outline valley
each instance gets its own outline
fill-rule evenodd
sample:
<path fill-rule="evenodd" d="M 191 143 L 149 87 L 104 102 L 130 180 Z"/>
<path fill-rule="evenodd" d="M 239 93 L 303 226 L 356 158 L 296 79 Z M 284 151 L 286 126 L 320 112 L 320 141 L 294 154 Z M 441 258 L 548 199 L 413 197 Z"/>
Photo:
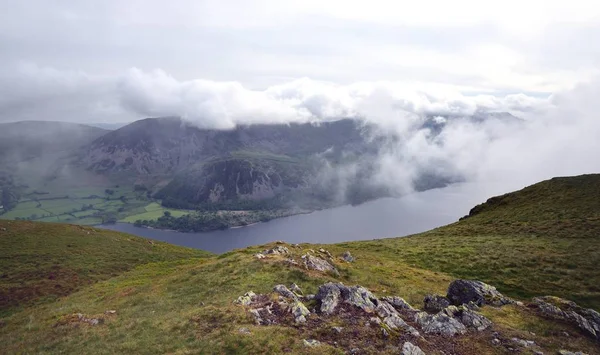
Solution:
<path fill-rule="evenodd" d="M 417 235 L 376 240 L 310 244 L 277 242 L 245 247 L 217 255 L 93 227 L 25 221 L 0 221 L 0 269 L 0 342 L 8 353 L 119 353 L 126 352 L 163 353 L 269 353 L 342 354 L 358 348 L 362 354 L 397 354 L 408 342 L 429 354 L 443 355 L 450 349 L 457 354 L 536 354 L 599 353 L 597 311 L 600 306 L 599 242 L 600 174 L 551 179 L 508 194 L 493 197 L 471 209 L 467 218 Z M 476 284 L 480 291 L 465 292 Z M 476 303 L 462 304 L 462 298 Z"/>

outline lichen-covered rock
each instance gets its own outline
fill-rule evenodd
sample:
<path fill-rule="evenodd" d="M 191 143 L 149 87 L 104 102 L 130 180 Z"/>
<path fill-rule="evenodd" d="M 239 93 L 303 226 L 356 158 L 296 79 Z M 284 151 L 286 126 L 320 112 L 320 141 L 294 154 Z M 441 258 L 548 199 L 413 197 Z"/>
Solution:
<path fill-rule="evenodd" d="M 355 261 L 355 259 L 348 250 L 342 254 L 342 259 L 350 263 Z"/>
<path fill-rule="evenodd" d="M 289 254 L 289 252 L 288 248 L 280 245 L 277 246 L 273 248 L 264 251 L 263 254 L 272 254 L 276 255 L 285 254 Z"/>
<path fill-rule="evenodd" d="M 322 272 L 331 272 L 339 276 L 339 273 L 337 269 L 327 261 L 321 258 L 313 256 L 309 254 L 305 254 L 302 258 L 307 269 L 314 270 Z"/>
<path fill-rule="evenodd" d="M 546 316 L 552 318 L 566 321 L 578 327 L 591 336 L 600 341 L 600 313 L 592 309 L 585 309 L 579 306 L 574 302 L 551 296 L 547 296 L 543 297 L 538 297 L 533 299 L 533 302 L 538 308 L 541 313 Z"/>
<path fill-rule="evenodd" d="M 290 310 L 294 317 L 296 323 L 302 323 L 306 322 L 306 317 L 310 315 L 310 312 L 302 302 L 298 301 L 296 301 L 291 305 Z"/>
<path fill-rule="evenodd" d="M 255 297 L 256 297 L 256 294 L 254 292 L 250 291 L 239 297 L 235 301 L 235 303 L 246 306 L 250 305 Z"/>
<path fill-rule="evenodd" d="M 367 289 L 361 286 L 347 287 L 341 284 L 340 290 L 342 294 L 342 298 L 344 302 L 359 308 L 368 313 L 374 312 L 376 306 L 374 302 L 378 299 Z"/>
<path fill-rule="evenodd" d="M 574 352 L 573 352 L 565 350 L 559 350 L 558 354 L 559 353 L 561 355 L 589 355 L 580 351 Z"/>
<path fill-rule="evenodd" d="M 477 280 L 454 280 L 449 286 L 447 293 L 447 297 L 453 305 L 458 305 L 467 304 L 471 302 L 478 306 L 489 304 L 495 306 L 500 306 L 513 303 L 515 302 L 503 295 L 494 287 Z"/>
<path fill-rule="evenodd" d="M 295 283 L 294 283 L 290 286 L 290 290 L 297 295 L 302 295 L 303 293 L 300 287 Z"/>
<path fill-rule="evenodd" d="M 316 347 L 321 345 L 321 342 L 317 341 L 319 340 L 311 339 L 304 339 L 303 342 L 305 346 L 310 347 Z"/>
<path fill-rule="evenodd" d="M 278 293 L 282 296 L 289 299 L 296 300 L 299 298 L 291 291 L 285 286 L 280 284 L 281 285 L 278 285 L 274 286 L 273 290 Z"/>
<path fill-rule="evenodd" d="M 446 297 L 438 295 L 426 295 L 424 299 L 424 310 L 433 313 L 437 313 L 443 310 L 450 305 L 450 301 Z"/>
<path fill-rule="evenodd" d="M 384 297 L 380 299 L 384 301 L 385 301 L 391 305 L 395 308 L 401 310 L 415 310 L 411 305 L 402 298 L 401 297 L 393 296 L 387 296 L 389 297 Z"/>
<path fill-rule="evenodd" d="M 342 284 L 331 283 L 327 283 L 319 287 L 318 292 L 315 296 L 316 300 L 320 301 L 320 312 L 326 314 L 332 314 L 335 310 L 338 305 L 341 295 L 340 285 L 343 286 Z"/>
<path fill-rule="evenodd" d="M 402 348 L 401 355 L 425 355 L 425 353 L 417 346 L 409 342 L 405 342 Z"/>
<path fill-rule="evenodd" d="M 397 314 L 393 314 L 384 318 L 383 323 L 391 329 L 402 329 L 413 336 L 417 337 L 421 335 L 416 329 L 408 324 Z"/>
<path fill-rule="evenodd" d="M 482 331 L 488 328 L 492 325 L 492 322 L 484 316 L 469 309 L 464 308 L 460 310 L 459 321 L 468 328 L 472 328 L 478 331 Z"/>
<path fill-rule="evenodd" d="M 464 334 L 466 331 L 466 327 L 456 319 L 443 313 L 431 314 L 424 312 L 415 313 L 415 322 L 417 322 L 424 332 L 428 334 L 437 334 L 445 336 L 453 336 L 459 334 Z"/>
<path fill-rule="evenodd" d="M 258 253 L 253 256 L 258 259 L 263 259 L 267 257 L 265 255 L 261 253 Z"/>

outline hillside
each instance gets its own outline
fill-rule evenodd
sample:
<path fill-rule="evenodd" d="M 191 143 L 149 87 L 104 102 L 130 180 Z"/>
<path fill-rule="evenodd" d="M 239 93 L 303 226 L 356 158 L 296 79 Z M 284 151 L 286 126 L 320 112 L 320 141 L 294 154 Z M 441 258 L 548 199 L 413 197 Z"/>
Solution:
<path fill-rule="evenodd" d="M 214 257 L 200 258 L 181 248 L 165 251 L 172 261 L 152 262 L 140 259 L 137 267 L 106 280 L 89 285 L 65 297 L 31 306 L 2 318 L 0 340 L 6 352 L 149 353 L 399 353 L 406 341 L 417 345 L 427 354 L 484 354 L 535 353 L 554 354 L 563 349 L 599 355 L 598 339 L 569 319 L 554 320 L 553 306 L 594 317 L 594 311 L 584 311 L 554 298 L 531 299 L 535 296 L 553 295 L 576 301 L 580 306 L 600 309 L 600 272 L 597 267 L 600 257 L 600 200 L 592 198 L 600 188 L 600 174 L 577 177 L 549 180 L 508 195 L 500 205 L 493 198 L 470 217 L 450 225 L 410 237 L 326 245 L 288 245 L 276 243 L 237 250 Z M 444 298 L 430 298 L 425 306 L 423 300 L 428 293 L 442 295 L 463 292 L 447 288 L 456 278 L 477 279 L 497 287 L 502 296 L 486 286 L 482 290 L 489 293 L 488 305 L 450 308 Z M 285 310 L 285 297 L 272 290 L 277 285 L 294 284 L 316 298 L 295 296 L 315 312 L 306 316 L 306 322 L 295 323 L 293 314 Z M 28 249 L 20 237 L 26 233 L 15 233 L 5 247 L 15 256 Z M 347 286 L 359 285 L 365 288 L 345 289 L 337 296 L 326 282 L 342 282 Z M 17 226 L 37 227 L 31 238 L 44 234 L 48 224 L 12 222 Z M 429 314 L 409 308 L 398 299 L 385 296 L 400 296 L 413 307 L 428 310 Z M 288 298 L 289 307 L 303 315 L 301 307 Z M 232 302 L 249 291 L 256 293 L 240 300 L 245 306 Z M 10 275 L 20 262 L 3 268 Z M 70 263 L 73 255 L 62 255 L 64 265 Z M 75 237 L 71 242 L 75 251 L 81 242 Z M 138 246 L 143 250 L 151 248 L 147 241 Z M 336 297 L 345 302 L 335 309 Z M 349 250 L 354 260 L 342 255 Z M 116 253 L 118 248 L 98 253 Z M 327 263 L 336 268 L 326 272 Z M 77 231 L 79 227 L 59 226 Z M 289 295 L 279 286 L 280 294 Z"/>
<path fill-rule="evenodd" d="M 170 261 L 195 257 L 205 257 L 211 254 L 198 250 L 173 246 L 165 243 L 156 242 L 133 236 L 95 228 L 70 225 L 28 222 L 0 221 L 0 316 L 6 315 L 33 304 L 53 301 L 99 281 L 114 277 L 132 269 L 139 265 L 154 262 Z"/>

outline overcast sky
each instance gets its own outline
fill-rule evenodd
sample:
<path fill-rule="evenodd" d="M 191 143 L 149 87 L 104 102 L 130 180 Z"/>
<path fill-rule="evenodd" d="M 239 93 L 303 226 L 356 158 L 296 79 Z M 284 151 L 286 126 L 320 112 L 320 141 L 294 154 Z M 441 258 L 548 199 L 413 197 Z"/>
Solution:
<path fill-rule="evenodd" d="M 484 108 L 495 110 L 528 110 L 535 102 L 597 76 L 600 56 L 600 5 L 593 1 L 509 0 L 492 2 L 463 0 L 384 1 L 312 0 L 293 1 L 277 0 L 127 0 L 72 1 L 46 0 L 0 0 L 0 121 L 43 119 L 89 122 L 122 122 L 155 115 L 177 115 L 188 116 L 206 126 L 228 127 L 237 122 L 302 120 L 310 117 L 356 113 L 356 99 L 382 91 L 416 111 L 438 105 L 450 110 L 466 106 L 472 111 L 485 101 Z"/>

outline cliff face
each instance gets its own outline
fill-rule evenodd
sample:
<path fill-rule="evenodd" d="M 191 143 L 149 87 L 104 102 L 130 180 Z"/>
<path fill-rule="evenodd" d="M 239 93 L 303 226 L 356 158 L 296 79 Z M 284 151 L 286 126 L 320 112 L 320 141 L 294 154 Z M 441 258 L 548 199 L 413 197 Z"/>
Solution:
<path fill-rule="evenodd" d="M 256 200 L 268 199 L 289 191 L 307 186 L 310 173 L 305 167 L 299 164 L 270 162 L 242 159 L 226 159 L 206 163 L 198 170 L 188 172 L 178 175 L 166 186 L 158 192 L 157 197 L 162 198 L 168 197 L 192 203 L 215 202 L 221 202 L 241 199 Z"/>

